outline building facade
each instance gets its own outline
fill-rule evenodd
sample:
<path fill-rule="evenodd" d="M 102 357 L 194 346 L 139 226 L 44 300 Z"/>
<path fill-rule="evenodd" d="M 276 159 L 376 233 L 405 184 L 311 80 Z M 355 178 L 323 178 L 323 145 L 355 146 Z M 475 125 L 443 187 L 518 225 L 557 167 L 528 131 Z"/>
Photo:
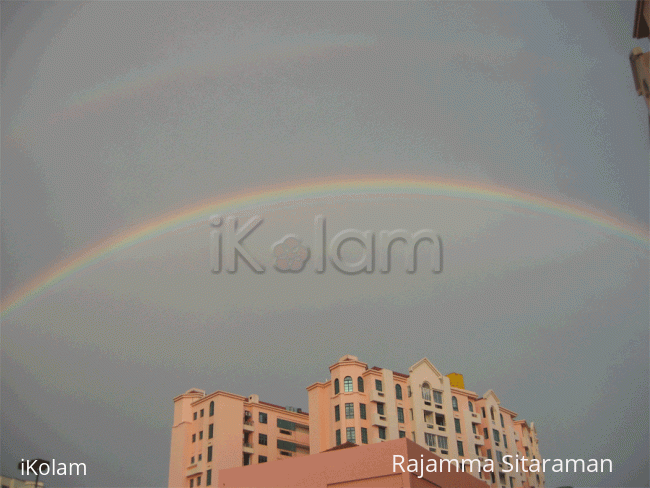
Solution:
<path fill-rule="evenodd" d="M 639 47 L 635 47 L 630 54 L 630 62 L 636 91 L 639 96 L 643 96 L 650 112 L 650 52 L 645 52 Z M 637 39 L 649 38 L 650 34 L 650 2 L 647 0 L 637 0 L 635 14 L 633 33 L 633 37 Z"/>
<path fill-rule="evenodd" d="M 398 439 L 391 441 L 366 445 L 344 444 L 335 449 L 301 458 L 291 459 L 283 463 L 271 463 L 243 468 L 234 468 L 221 471 L 220 482 L 227 487 L 240 486 L 260 488 L 305 488 L 386 487 L 405 488 L 409 487 L 446 488 L 487 488 L 486 484 L 468 474 L 452 468 L 448 470 L 413 472 L 393 466 L 395 456 L 405 459 L 421 459 L 425 465 L 431 461 L 439 463 L 441 458 L 407 439 Z"/>
<path fill-rule="evenodd" d="M 169 475 L 169 486 L 189 488 L 218 485 L 218 472 L 222 469 L 257 464 L 309 454 L 309 423 L 307 414 L 290 407 L 283 407 L 260 401 L 257 395 L 246 397 L 218 391 L 207 396 L 203 390 L 192 389 L 174 399 L 174 417 L 172 430 Z"/>
<path fill-rule="evenodd" d="M 202 390 L 192 389 L 174 399 L 174 418 L 172 430 L 169 475 L 169 486 L 188 488 L 207 486 L 222 486 L 218 479 L 221 470 L 327 452 L 346 444 L 362 446 L 407 438 L 433 455 L 449 460 L 479 460 L 483 467 L 490 459 L 495 469 L 482 471 L 472 469 L 470 475 L 494 488 L 544 488 L 544 473 L 530 473 L 525 468 L 503 474 L 505 455 L 514 463 L 518 459 L 541 459 L 535 426 L 517 418 L 517 413 L 502 406 L 500 400 L 491 389 L 481 396 L 465 388 L 463 375 L 456 373 L 442 375 L 426 357 L 413 365 L 406 374 L 367 365 L 354 356 L 346 355 L 330 367 L 330 380 L 308 386 L 309 413 L 260 401 L 257 395 L 246 397 L 220 391 L 207 395 Z"/>
<path fill-rule="evenodd" d="M 483 465 L 491 458 L 495 468 L 491 473 L 475 471 L 472 474 L 494 487 L 544 487 L 544 474 L 518 472 L 500 473 L 500 468 L 507 468 L 502 461 L 509 454 L 513 463 L 517 458 L 540 459 L 537 435 L 534 424 L 515 419 L 518 414 L 501 406 L 499 398 L 491 390 L 482 396 L 465 389 L 462 374 L 442 375 L 426 357 L 411 367 L 408 375 L 377 367 L 370 368 L 356 357 L 347 355 L 330 367 L 330 381 L 309 385 L 310 439 L 310 450 L 312 454 L 326 451 L 342 443 L 372 444 L 405 437 L 445 459 L 479 459 Z"/>

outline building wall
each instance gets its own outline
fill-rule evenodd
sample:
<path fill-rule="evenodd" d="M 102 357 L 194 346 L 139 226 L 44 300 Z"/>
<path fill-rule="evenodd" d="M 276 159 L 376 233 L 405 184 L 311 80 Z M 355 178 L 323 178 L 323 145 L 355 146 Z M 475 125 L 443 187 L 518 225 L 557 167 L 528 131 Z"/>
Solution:
<path fill-rule="evenodd" d="M 288 410 L 284 407 L 261 402 L 256 394 L 246 397 L 218 391 L 206 396 L 202 390 L 193 389 L 175 398 L 174 421 L 172 432 L 169 475 L 169 487 L 218 486 L 218 472 L 223 469 L 309 455 L 309 422 L 307 413 Z"/>
<path fill-rule="evenodd" d="M 399 455 L 406 459 L 423 459 L 425 464 L 430 459 L 435 459 L 438 464 L 441 458 L 417 445 L 408 439 L 399 439 L 391 441 L 371 444 L 324 452 L 285 462 L 241 468 L 228 469 L 220 473 L 221 486 L 274 487 L 296 488 L 301 487 L 317 488 L 336 487 L 395 487 L 486 488 L 486 484 L 465 473 L 457 472 L 452 468 L 451 472 L 424 472 L 422 478 L 418 478 L 419 474 L 403 473 L 399 468 L 393 469 L 393 456 Z"/>

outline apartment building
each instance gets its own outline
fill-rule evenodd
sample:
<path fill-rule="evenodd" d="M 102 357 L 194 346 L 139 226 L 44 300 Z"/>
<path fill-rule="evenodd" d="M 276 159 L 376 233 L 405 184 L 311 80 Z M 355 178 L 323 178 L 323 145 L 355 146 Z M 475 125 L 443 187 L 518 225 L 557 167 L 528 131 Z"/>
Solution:
<path fill-rule="evenodd" d="M 514 420 L 518 414 L 501 406 L 499 398 L 490 390 L 482 396 L 465 389 L 463 376 L 456 373 L 442 375 L 428 359 L 423 359 L 411 367 L 408 374 L 398 373 L 384 368 L 370 367 L 349 354 L 330 367 L 330 380 L 322 383 L 315 383 L 308 387 L 310 419 L 310 450 L 312 454 L 323 452 L 343 443 L 372 444 L 406 437 L 444 459 L 479 459 L 483 465 L 490 458 L 495 466 L 493 473 L 473 471 L 473 475 L 495 488 L 544 487 L 544 474 L 526 473 L 522 470 L 505 473 L 499 471 L 509 468 L 503 461 L 504 456 L 510 455 L 513 463 L 517 456 L 540 459 L 535 427 L 523 420 Z"/>
<path fill-rule="evenodd" d="M 207 395 L 203 390 L 192 389 L 175 398 L 168 486 L 190 488 L 218 485 L 219 472 L 223 470 L 327 452 L 345 445 L 370 445 L 406 438 L 438 458 L 452 460 L 479 460 L 482 467 L 490 460 L 495 468 L 490 472 L 471 468 L 470 475 L 494 488 L 544 488 L 544 474 L 527 472 L 525 461 L 522 468 L 508 472 L 507 460 L 514 465 L 519 458 L 540 459 L 535 424 L 516 419 L 517 413 L 500 405 L 501 401 L 491 389 L 482 396 L 465 388 L 463 375 L 456 373 L 442 375 L 426 357 L 419 361 L 405 374 L 378 367 L 371 367 L 354 356 L 346 355 L 330 367 L 329 380 L 308 386 L 309 413 L 260 401 L 257 395 L 246 397 L 220 391 Z M 276 469 L 259 469 L 259 473 L 276 473 Z"/>
<path fill-rule="evenodd" d="M 174 399 L 174 417 L 172 429 L 169 475 L 169 486 L 191 488 L 206 486 L 218 486 L 218 470 L 261 463 L 309 454 L 309 424 L 308 415 L 299 409 L 280 406 L 260 401 L 257 394 L 246 397 L 220 391 L 207 395 L 203 390 L 192 389 Z"/>

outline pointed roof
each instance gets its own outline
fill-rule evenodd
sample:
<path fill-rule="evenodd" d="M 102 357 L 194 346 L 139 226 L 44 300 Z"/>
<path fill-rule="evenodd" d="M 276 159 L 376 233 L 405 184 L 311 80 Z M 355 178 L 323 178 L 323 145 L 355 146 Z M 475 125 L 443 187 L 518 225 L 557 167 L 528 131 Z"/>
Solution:
<path fill-rule="evenodd" d="M 409 372 L 411 373 L 417 369 L 421 367 L 425 367 L 431 370 L 438 378 L 442 378 L 443 376 L 437 369 L 427 358 L 424 358 L 419 361 L 409 368 Z"/>
<path fill-rule="evenodd" d="M 499 399 L 493 391 L 493 390 L 489 389 L 483 396 L 483 398 L 485 398 L 492 397 L 499 406 L 501 402 Z"/>

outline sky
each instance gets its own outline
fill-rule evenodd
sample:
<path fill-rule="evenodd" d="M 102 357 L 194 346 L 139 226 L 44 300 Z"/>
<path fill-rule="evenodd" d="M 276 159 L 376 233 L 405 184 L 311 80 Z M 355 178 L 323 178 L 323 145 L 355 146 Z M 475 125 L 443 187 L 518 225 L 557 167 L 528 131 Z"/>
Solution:
<path fill-rule="evenodd" d="M 85 479 L 48 477 L 47 486 L 166 487 L 174 397 L 192 388 L 220 390 L 307 409 L 306 386 L 328 377 L 328 366 L 347 353 L 367 363 L 402 372 L 425 356 L 443 373 L 462 372 L 467 388 L 481 394 L 492 388 L 505 406 L 536 426 L 543 458 L 612 458 L 612 474 L 546 474 L 547 486 L 649 486 L 648 294 L 649 148 L 647 107 L 634 89 L 628 57 L 631 48 L 649 43 L 631 38 L 635 2 L 266 3 L 144 2 L 2 2 L 1 349 L 1 474 L 15 476 L 20 458 L 35 457 L 87 464 Z M 324 215 L 328 242 L 345 229 L 367 232 L 432 230 L 442 242 L 443 272 L 433 274 L 428 262 L 438 254 L 422 243 L 416 273 L 406 273 L 403 249 L 396 246 L 391 272 L 342 273 L 334 265 L 330 248 L 325 272 L 316 274 L 317 246 L 313 219 Z M 267 271 L 256 274 L 242 261 L 236 273 L 212 273 L 210 232 L 228 232 L 209 223 L 213 215 L 264 221 L 244 242 Z M 277 272 L 272 249 L 288 235 L 295 235 L 312 253 L 301 272 Z M 357 241 L 342 245 L 339 257 L 350 264 L 365 256 Z"/>

